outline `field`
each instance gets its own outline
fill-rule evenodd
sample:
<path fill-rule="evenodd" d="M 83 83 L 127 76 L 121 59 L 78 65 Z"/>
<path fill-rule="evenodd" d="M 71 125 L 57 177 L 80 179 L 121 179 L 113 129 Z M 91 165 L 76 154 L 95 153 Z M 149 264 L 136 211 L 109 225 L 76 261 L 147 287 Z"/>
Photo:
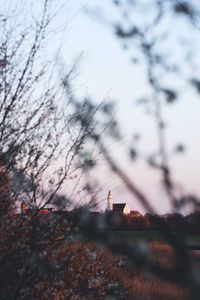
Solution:
<path fill-rule="evenodd" d="M 135 241 L 144 240 L 161 241 L 163 240 L 163 238 L 159 231 L 153 230 L 146 230 L 142 231 L 142 230 L 135 231 L 129 230 L 131 231 L 123 230 L 125 231 L 120 230 L 122 231 L 112 231 L 112 233 L 117 235 L 118 236 L 126 238 L 130 238 L 130 239 Z"/>
<path fill-rule="evenodd" d="M 168 282 L 152 274 L 140 270 L 134 266 L 125 258 L 115 254 L 109 250 L 93 241 L 89 240 L 83 240 L 79 238 L 68 241 L 63 250 L 63 256 L 68 255 L 72 255 L 73 259 L 70 258 L 70 267 L 66 273 L 69 281 L 64 291 L 65 295 L 68 293 L 68 286 L 73 287 L 76 297 L 70 299 L 125 299 L 152 300 L 169 299 L 173 300 L 191 299 L 189 289 L 186 287 L 179 286 L 172 282 Z M 122 238 L 128 238 L 136 242 L 146 241 L 149 249 L 148 254 L 150 259 L 158 263 L 165 268 L 169 268 L 174 266 L 175 258 L 172 247 L 165 242 L 158 231 L 111 231 L 112 234 Z M 200 245 L 200 236 L 191 236 L 191 244 L 196 245 Z M 79 288 L 80 286 L 84 287 L 84 294 Z M 57 254 L 60 256 L 62 251 Z M 60 299 L 65 299 L 60 296 Z M 190 253 L 196 253 L 192 251 Z M 123 263 L 117 263 L 121 261 Z M 69 271 L 73 269 L 73 272 Z"/>
<path fill-rule="evenodd" d="M 81 257 L 85 266 L 89 264 L 85 262 L 85 248 L 87 253 L 95 253 L 95 258 L 92 262 L 92 266 L 86 272 L 88 278 L 95 278 L 93 288 L 101 289 L 100 294 L 95 294 L 96 299 L 122 299 L 155 300 L 166 299 L 177 300 L 190 299 L 190 293 L 188 289 L 177 285 L 171 282 L 167 282 L 149 273 L 144 273 L 130 264 L 125 259 L 121 266 L 113 262 L 120 261 L 120 257 L 118 257 L 103 247 L 93 242 L 84 242 L 76 241 L 71 246 L 73 250 L 78 249 L 82 249 L 82 253 Z M 149 255 L 151 259 L 157 262 L 166 268 L 171 267 L 174 263 L 174 257 L 172 249 L 169 245 L 161 242 L 149 242 Z M 80 281 L 76 283 L 79 285 L 82 278 L 86 279 L 85 268 L 84 265 L 78 277 Z M 105 274 L 95 277 L 93 271 L 90 275 L 91 270 L 95 270 L 95 275 L 97 270 L 99 274 Z M 106 288 L 109 284 L 114 286 L 114 290 L 110 290 Z M 82 299 L 77 294 L 77 299 Z M 112 298 L 110 294 L 115 293 Z M 76 270 L 79 272 L 79 266 Z M 77 261 L 75 258 L 75 266 Z M 93 299 L 92 297 L 87 299 Z"/>
<path fill-rule="evenodd" d="M 155 276 L 154 274 L 149 273 L 145 273 L 132 265 L 126 258 L 116 255 L 101 245 L 99 245 L 92 241 L 85 241 L 75 240 L 74 242 L 70 242 L 71 246 L 66 248 L 74 253 L 74 251 L 78 250 L 78 260 L 75 254 L 73 268 L 76 273 L 72 276 L 69 271 L 68 275 L 71 279 L 74 276 L 78 278 L 77 285 L 78 286 L 82 285 L 82 280 L 88 279 L 87 289 L 90 289 L 91 284 L 93 284 L 92 288 L 95 293 L 95 299 L 123 299 L 154 300 L 167 299 L 176 300 L 191 299 L 189 289 L 186 287 L 179 286 L 172 282 L 168 282 Z M 158 263 L 165 268 L 169 268 L 173 266 L 175 261 L 173 250 L 170 246 L 162 241 L 156 241 L 160 238 L 157 232 L 151 232 L 149 236 L 146 232 L 127 232 L 115 232 L 117 235 L 128 236 L 135 240 L 140 241 L 145 239 L 148 240 L 149 252 L 149 257 L 154 261 Z M 85 299 L 78 296 L 75 299 Z M 93 283 L 89 282 L 92 277 L 93 279 Z M 111 296 L 113 292 L 115 293 L 112 298 Z M 80 266 L 77 262 L 82 262 Z M 122 264 L 117 263 L 121 260 Z M 149 241 L 148 239 L 152 239 L 154 241 Z M 94 297 L 92 293 L 90 297 Z M 110 286 L 111 290 L 107 287 Z M 102 275 L 96 275 L 97 273 Z"/>
<path fill-rule="evenodd" d="M 129 293 L 125 296 L 125 299 L 151 300 L 170 299 L 174 300 L 191 299 L 191 297 L 189 289 L 185 287 L 179 286 L 174 283 L 166 281 L 151 274 L 144 273 L 140 270 L 132 266 L 131 267 L 127 261 L 123 268 L 113 268 L 113 275 L 116 281 L 120 281 L 120 287 Z M 166 268 L 170 268 L 174 265 L 175 259 L 171 246 L 166 243 L 161 235 L 158 231 L 112 231 L 112 234 L 122 238 L 128 238 L 136 242 L 145 241 L 148 243 L 149 249 L 149 256 L 153 261 L 157 262 L 161 265 Z M 197 249 L 200 245 L 200 235 L 194 235 L 190 237 L 190 246 L 197 246 Z M 195 252 L 191 251 L 192 255 L 200 255 L 195 250 Z M 113 253 L 110 253 L 111 258 L 112 257 Z"/>
<path fill-rule="evenodd" d="M 112 231 L 113 234 L 115 234 L 120 237 L 129 238 L 134 241 L 142 241 L 140 240 L 150 241 L 165 242 L 163 237 L 161 233 L 159 231 L 155 230 L 141 230 L 131 231 L 123 230 L 125 231 L 120 230 L 122 231 Z M 200 235 L 192 235 L 190 236 L 189 237 L 189 245 L 193 246 L 191 245 L 199 246 L 199 250 L 200 248 Z"/>
<path fill-rule="evenodd" d="M 163 299 L 174 299 L 179 300 L 186 299 L 190 298 L 190 294 L 188 289 L 176 285 L 175 283 L 167 282 L 151 274 L 143 273 L 136 269 L 132 268 L 129 272 L 129 277 L 122 276 L 123 280 L 123 284 L 126 285 L 129 290 L 129 294 L 127 299 L 156 300 Z M 151 242 L 149 245 L 151 259 L 155 261 L 160 263 L 164 267 L 169 267 L 173 265 L 174 261 L 174 257 L 173 252 L 170 246 L 161 242 Z"/>

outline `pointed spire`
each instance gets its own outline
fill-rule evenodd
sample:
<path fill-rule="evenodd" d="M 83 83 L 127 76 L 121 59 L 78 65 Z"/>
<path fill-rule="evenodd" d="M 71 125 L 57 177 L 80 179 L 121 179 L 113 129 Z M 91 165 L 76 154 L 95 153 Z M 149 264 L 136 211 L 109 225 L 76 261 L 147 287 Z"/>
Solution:
<path fill-rule="evenodd" d="M 112 197 L 111 191 L 109 190 L 108 196 L 107 201 L 108 199 L 107 204 L 107 209 L 108 211 L 112 211 L 113 210 Z"/>

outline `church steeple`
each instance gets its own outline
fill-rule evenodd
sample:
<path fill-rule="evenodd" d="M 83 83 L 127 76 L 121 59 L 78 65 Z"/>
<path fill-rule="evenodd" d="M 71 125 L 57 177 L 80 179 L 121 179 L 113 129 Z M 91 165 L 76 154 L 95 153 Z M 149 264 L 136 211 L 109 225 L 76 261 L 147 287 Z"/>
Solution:
<path fill-rule="evenodd" d="M 113 210 L 112 197 L 110 189 L 108 195 L 107 201 L 108 199 L 107 204 L 107 211 L 112 211 Z"/>

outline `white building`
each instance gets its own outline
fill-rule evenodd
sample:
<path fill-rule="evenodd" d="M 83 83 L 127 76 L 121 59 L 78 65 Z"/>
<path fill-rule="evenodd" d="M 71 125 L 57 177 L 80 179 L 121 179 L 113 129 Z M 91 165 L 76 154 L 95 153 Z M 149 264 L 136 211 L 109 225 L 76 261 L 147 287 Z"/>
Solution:
<path fill-rule="evenodd" d="M 124 215 L 128 215 L 130 214 L 130 210 L 127 203 L 119 203 L 113 204 L 112 202 L 112 198 L 111 191 L 109 191 L 107 201 L 107 211 L 112 211 L 117 214 Z"/>

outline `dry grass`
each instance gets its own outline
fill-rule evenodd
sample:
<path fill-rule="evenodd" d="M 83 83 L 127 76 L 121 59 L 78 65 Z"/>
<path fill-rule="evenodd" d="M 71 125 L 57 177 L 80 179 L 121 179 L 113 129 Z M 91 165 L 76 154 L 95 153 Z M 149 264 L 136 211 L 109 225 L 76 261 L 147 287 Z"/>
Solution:
<path fill-rule="evenodd" d="M 57 254 L 62 263 L 64 257 L 68 257 L 67 262 L 67 268 L 64 268 L 66 283 L 66 287 L 61 290 L 56 290 L 60 300 L 64 299 L 62 295 L 68 295 L 69 299 L 77 300 L 81 299 L 120 299 L 157 300 L 168 299 L 181 300 L 190 298 L 189 295 L 189 290 L 172 283 L 167 282 L 155 276 L 151 276 L 147 274 L 141 274 L 138 269 L 132 268 L 127 264 L 120 266 L 117 262 L 121 260 L 108 250 L 103 247 L 98 245 L 94 242 L 76 241 L 67 241 Z M 165 267 L 169 267 L 173 266 L 175 260 L 172 248 L 168 245 L 160 242 L 152 242 L 149 244 L 150 248 L 150 258 Z M 74 290 L 74 297 L 68 293 L 70 288 Z M 117 287 L 110 288 L 113 282 L 118 283 Z M 89 278 L 94 278 L 93 283 Z"/>
<path fill-rule="evenodd" d="M 164 281 L 160 279 L 155 277 L 147 279 L 143 276 L 139 275 L 133 279 L 132 284 L 132 288 L 130 291 L 130 299 L 134 298 L 135 299 L 155 300 L 156 299 L 177 299 L 175 300 L 182 299 L 180 300 L 185 299 L 189 296 L 189 292 L 185 289 L 177 286 L 177 285 L 170 283 Z"/>
<path fill-rule="evenodd" d="M 149 300 L 172 299 L 181 300 L 189 298 L 189 289 L 178 286 L 176 284 L 167 282 L 155 276 L 150 276 L 150 274 L 142 274 L 137 270 L 132 270 L 128 273 L 132 275 L 129 278 L 123 273 L 117 275 L 121 278 L 127 288 L 129 288 L 129 295 L 127 299 Z M 168 245 L 163 243 L 157 242 L 151 242 L 150 245 L 150 255 L 151 259 L 157 262 L 163 266 L 167 268 L 173 265 L 175 260 L 172 248 Z"/>
<path fill-rule="evenodd" d="M 156 300 L 168 299 L 181 300 L 190 298 L 189 291 L 187 288 L 180 287 L 173 283 L 165 281 L 155 276 L 150 276 L 150 274 L 141 274 L 138 269 L 130 268 L 126 265 L 122 267 L 112 263 L 117 260 L 112 253 L 104 248 L 97 245 L 93 242 L 79 242 L 73 242 L 69 248 L 75 252 L 78 250 L 82 249 L 80 256 L 75 258 L 75 262 L 81 262 L 81 255 L 84 262 L 86 258 L 82 256 L 85 248 L 97 254 L 97 261 L 92 263 L 96 270 L 100 267 L 100 269 L 105 271 L 106 282 L 112 279 L 117 282 L 119 282 L 119 287 L 123 290 L 128 291 L 128 294 L 121 296 L 116 294 L 114 299 Z M 161 242 L 151 242 L 149 245 L 150 250 L 149 254 L 151 259 L 157 262 L 166 268 L 168 267 L 172 267 L 175 261 L 173 250 L 169 245 Z M 111 298 L 106 298 L 106 290 L 104 286 L 101 296 L 97 299 L 113 299 Z M 92 271 L 87 270 L 87 274 Z M 79 276 L 85 276 L 85 273 Z M 84 270 L 79 273 L 84 273 Z M 75 267 L 76 263 L 72 265 Z M 97 263 L 99 267 L 96 266 Z"/>
<path fill-rule="evenodd" d="M 93 264 L 95 266 L 97 262 L 102 270 L 106 270 L 105 273 L 107 279 L 111 280 L 111 278 L 115 281 L 119 282 L 121 289 L 128 291 L 128 294 L 124 297 L 116 297 L 115 299 L 157 300 L 163 299 L 180 300 L 186 299 L 190 298 L 188 289 L 176 285 L 176 284 L 167 282 L 155 276 L 151 276 L 148 274 L 141 274 L 138 269 L 122 267 L 113 265 L 113 260 L 116 260 L 111 252 L 102 247 L 97 246 L 94 242 L 73 242 L 69 248 L 75 252 L 79 249 L 89 249 L 97 254 L 97 258 L 96 263 L 94 261 Z M 164 267 L 172 267 L 175 261 L 173 250 L 169 245 L 161 242 L 151 242 L 149 245 L 150 250 L 149 254 L 151 259 L 155 261 Z M 81 258 L 85 261 L 85 256 Z M 78 262 L 82 261 L 79 257 Z M 81 251 L 81 257 L 84 253 Z M 77 256 L 75 260 L 77 262 Z M 106 297 L 105 293 L 103 297 Z M 108 298 L 101 298 L 106 299 Z"/>

